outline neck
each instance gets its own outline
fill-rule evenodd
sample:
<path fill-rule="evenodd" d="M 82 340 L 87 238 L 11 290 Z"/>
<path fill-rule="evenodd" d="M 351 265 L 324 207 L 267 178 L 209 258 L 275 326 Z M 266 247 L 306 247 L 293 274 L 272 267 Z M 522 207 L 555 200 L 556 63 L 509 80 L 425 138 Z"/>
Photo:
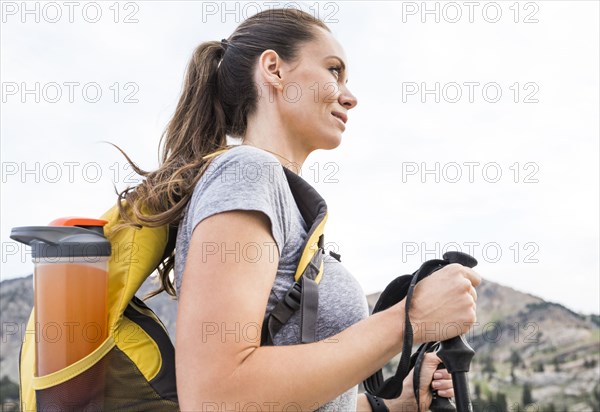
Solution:
<path fill-rule="evenodd" d="M 299 150 L 294 150 L 290 144 L 282 139 L 279 141 L 274 141 L 274 139 L 257 139 L 252 137 L 246 136 L 241 143 L 245 145 L 253 146 L 266 151 L 274 155 L 282 165 L 296 174 L 299 174 L 307 155 L 302 155 Z"/>
<path fill-rule="evenodd" d="M 308 156 L 312 150 L 303 144 L 302 139 L 298 139 L 286 124 L 284 116 L 278 110 L 277 105 L 269 104 L 264 104 L 258 107 L 256 113 L 248 117 L 246 132 L 243 137 L 242 144 L 251 145 L 269 152 L 273 154 L 283 166 L 296 174 L 300 174 L 302 166 Z"/>

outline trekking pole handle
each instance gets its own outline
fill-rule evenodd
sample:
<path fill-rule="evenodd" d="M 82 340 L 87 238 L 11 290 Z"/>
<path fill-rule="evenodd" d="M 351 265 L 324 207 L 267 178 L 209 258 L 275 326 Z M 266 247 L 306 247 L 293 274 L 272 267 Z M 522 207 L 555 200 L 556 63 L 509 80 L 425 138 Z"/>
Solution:
<path fill-rule="evenodd" d="M 437 355 L 446 366 L 452 376 L 455 398 L 456 408 L 457 412 L 472 412 L 468 384 L 467 373 L 470 368 L 470 364 L 475 352 L 465 340 L 462 335 L 441 342 L 441 348 L 437 351 Z"/>
<path fill-rule="evenodd" d="M 470 368 L 470 364 L 475 354 L 475 352 L 466 341 L 463 334 L 441 342 L 437 354 L 451 374 L 454 388 L 456 409 L 457 412 L 472 412 L 472 408 L 469 391 L 467 373 Z M 458 263 L 471 268 L 477 265 L 477 261 L 470 256 L 460 252 L 448 252 L 442 257 L 451 263 Z M 431 407 L 432 411 L 438 412 Z"/>

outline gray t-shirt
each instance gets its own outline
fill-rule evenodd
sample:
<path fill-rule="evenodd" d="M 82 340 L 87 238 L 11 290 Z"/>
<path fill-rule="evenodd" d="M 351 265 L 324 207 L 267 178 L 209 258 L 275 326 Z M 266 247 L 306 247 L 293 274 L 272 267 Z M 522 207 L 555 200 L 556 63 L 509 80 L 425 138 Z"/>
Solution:
<path fill-rule="evenodd" d="M 270 220 L 271 232 L 276 244 L 271 248 L 274 254 L 279 250 L 280 259 L 274 283 L 269 298 L 265 314 L 265 318 L 293 284 L 295 272 L 309 228 L 302 217 L 290 190 L 281 163 L 270 153 L 249 145 L 239 145 L 216 157 L 198 183 L 179 227 L 176 245 L 175 278 L 176 289 L 179 294 L 190 241 L 194 228 L 205 218 L 221 212 L 233 210 L 251 210 L 263 212 Z M 326 253 L 324 260 L 324 274 L 319 286 L 319 299 L 316 335 L 318 341 L 331 337 L 368 316 L 368 306 L 364 292 L 355 278 L 334 258 Z M 298 310 L 274 337 L 274 345 L 300 344 L 300 313 Z M 355 410 L 358 386 L 355 386 L 331 401 L 321 406 L 317 411 L 322 412 Z M 254 251 L 247 251 L 249 259 L 257 255 Z M 240 250 L 240 255 L 244 258 L 244 251 Z M 325 238 L 327 243 L 327 232 L 325 228 Z"/>

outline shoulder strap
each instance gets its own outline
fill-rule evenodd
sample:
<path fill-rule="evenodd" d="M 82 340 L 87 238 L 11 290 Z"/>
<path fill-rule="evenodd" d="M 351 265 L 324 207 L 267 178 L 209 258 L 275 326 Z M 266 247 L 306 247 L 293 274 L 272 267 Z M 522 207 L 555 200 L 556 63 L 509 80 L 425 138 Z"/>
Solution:
<path fill-rule="evenodd" d="M 318 307 L 318 285 L 323 275 L 324 229 L 327 218 L 327 206 L 324 200 L 314 188 L 298 175 L 284 167 L 283 169 L 292 194 L 300 212 L 308 226 L 310 227 L 294 277 L 294 283 L 283 298 L 277 304 L 263 325 L 261 343 L 272 344 L 273 338 L 281 328 L 297 310 L 301 310 L 302 343 L 312 342 L 316 340 L 316 326 Z M 116 248 L 117 253 L 111 258 L 111 273 L 109 277 L 110 315 L 109 324 L 111 328 L 120 319 L 127 305 L 143 282 L 158 266 L 163 261 L 169 257 L 175 248 L 178 227 L 174 225 L 165 225 L 159 228 L 144 228 L 119 231 L 114 239 L 107 235 Z M 109 229 L 121 219 L 116 205 L 101 217 L 110 222 L 104 227 Z M 231 145 L 204 156 L 204 159 L 210 159 L 236 146 Z M 334 258 L 339 259 L 339 255 L 333 254 Z"/>
<path fill-rule="evenodd" d="M 318 285 L 323 275 L 324 235 L 324 228 L 328 216 L 326 203 L 316 190 L 302 178 L 284 167 L 286 177 L 295 201 L 305 221 L 310 228 L 308 233 L 294 278 L 295 282 L 283 298 L 279 300 L 263 324 L 261 340 L 261 345 L 272 345 L 274 337 L 297 310 L 301 309 L 301 343 L 315 342 L 316 338 L 316 325 L 318 314 Z"/>

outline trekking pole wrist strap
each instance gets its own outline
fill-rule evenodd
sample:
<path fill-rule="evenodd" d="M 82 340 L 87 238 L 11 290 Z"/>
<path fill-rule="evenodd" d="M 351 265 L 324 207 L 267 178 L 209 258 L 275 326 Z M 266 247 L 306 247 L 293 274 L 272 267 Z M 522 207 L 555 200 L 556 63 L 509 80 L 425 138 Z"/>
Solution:
<path fill-rule="evenodd" d="M 377 397 L 367 392 L 365 392 L 365 394 L 373 412 L 390 412 L 388 407 L 384 403 L 383 399 Z"/>

